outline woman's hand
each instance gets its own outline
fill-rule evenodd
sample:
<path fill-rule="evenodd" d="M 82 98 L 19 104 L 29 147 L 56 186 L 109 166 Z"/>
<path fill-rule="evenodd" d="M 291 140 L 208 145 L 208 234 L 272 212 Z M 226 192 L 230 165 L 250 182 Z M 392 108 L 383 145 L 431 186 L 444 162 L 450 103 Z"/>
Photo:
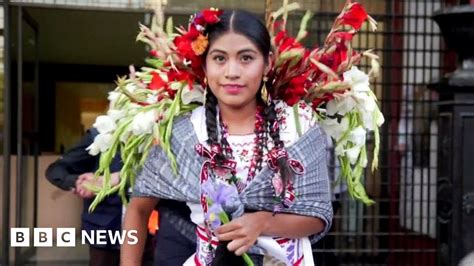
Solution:
<path fill-rule="evenodd" d="M 325 223 L 321 218 L 285 213 L 280 213 L 274 216 L 272 212 L 261 211 L 251 213 L 246 213 L 242 216 L 228 223 L 223 225 L 216 230 L 216 235 L 220 241 L 230 241 L 227 248 L 232 251 L 237 255 L 241 255 L 248 250 L 251 246 L 255 244 L 257 238 L 262 235 L 271 236 L 277 236 L 287 238 L 298 238 L 305 237 L 322 232 L 325 227 Z"/>
<path fill-rule="evenodd" d="M 230 222 L 219 227 L 216 231 L 216 235 L 220 241 L 231 241 L 227 246 L 228 250 L 233 252 L 237 255 L 240 256 L 247 251 L 254 245 L 257 239 L 262 233 L 265 229 L 267 220 L 266 217 L 268 214 L 264 212 L 257 212 L 253 213 L 246 213 L 240 217 L 231 221 Z"/>

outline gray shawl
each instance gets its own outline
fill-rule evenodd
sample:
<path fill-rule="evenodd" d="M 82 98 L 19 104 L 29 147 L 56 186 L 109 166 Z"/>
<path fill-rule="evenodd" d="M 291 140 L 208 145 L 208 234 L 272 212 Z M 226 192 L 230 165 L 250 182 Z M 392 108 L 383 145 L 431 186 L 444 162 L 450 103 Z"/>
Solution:
<path fill-rule="evenodd" d="M 173 127 L 171 145 L 172 151 L 176 158 L 179 176 L 174 174 L 166 153 L 158 146 L 154 146 L 150 152 L 136 180 L 133 191 L 133 197 L 155 197 L 163 199 L 169 199 L 186 202 L 200 203 L 200 171 L 205 159 L 199 156 L 193 147 L 199 143 L 188 115 L 183 116 L 177 119 Z M 283 212 L 322 218 L 326 225 L 324 231 L 310 238 L 313 244 L 329 231 L 333 215 L 332 210 L 326 158 L 326 137 L 318 125 L 309 130 L 292 145 L 286 148 L 291 159 L 299 160 L 304 166 L 305 174 L 295 176 L 293 183 L 296 196 L 295 202 Z M 274 172 L 264 163 L 264 167 L 254 178 L 240 194 L 240 198 L 246 209 L 272 211 L 275 203 L 273 199 L 274 193 L 271 181 Z"/>

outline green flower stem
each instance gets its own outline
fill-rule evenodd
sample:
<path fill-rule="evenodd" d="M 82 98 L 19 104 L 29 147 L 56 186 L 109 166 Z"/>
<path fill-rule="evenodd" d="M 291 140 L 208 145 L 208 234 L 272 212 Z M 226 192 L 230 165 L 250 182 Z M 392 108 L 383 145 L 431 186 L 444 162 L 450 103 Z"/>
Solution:
<path fill-rule="evenodd" d="M 143 165 L 146 159 L 150 149 L 153 144 L 153 136 L 147 136 L 146 141 L 145 139 L 145 144 L 144 151 L 139 162 L 139 165 Z"/>
<path fill-rule="evenodd" d="M 374 126 L 374 130 L 375 146 L 373 152 L 373 159 L 371 169 L 372 167 L 372 171 L 374 171 L 377 169 L 378 163 L 379 148 L 380 142 L 380 136 L 379 129 L 376 123 L 377 120 L 379 115 L 378 113 L 374 112 L 374 118 L 373 116 Z"/>
<path fill-rule="evenodd" d="M 253 262 L 247 253 L 244 253 L 242 256 L 242 257 L 247 265 L 250 266 L 254 266 L 254 263 Z"/>
<path fill-rule="evenodd" d="M 292 110 L 293 108 L 293 111 L 295 119 L 295 123 L 298 135 L 298 137 L 301 137 L 302 135 L 301 125 L 299 117 L 299 108 L 298 104 L 294 104 Z"/>
<path fill-rule="evenodd" d="M 169 116 L 166 127 L 165 133 L 164 144 L 166 145 L 166 149 L 165 149 L 169 159 L 170 159 L 172 168 L 174 173 L 177 174 L 177 163 L 175 158 L 171 150 L 171 136 L 174 119 L 175 116 L 180 112 L 180 108 L 181 94 L 182 88 L 180 88 L 176 94 L 176 96 L 174 100 L 173 100 L 169 109 Z"/>

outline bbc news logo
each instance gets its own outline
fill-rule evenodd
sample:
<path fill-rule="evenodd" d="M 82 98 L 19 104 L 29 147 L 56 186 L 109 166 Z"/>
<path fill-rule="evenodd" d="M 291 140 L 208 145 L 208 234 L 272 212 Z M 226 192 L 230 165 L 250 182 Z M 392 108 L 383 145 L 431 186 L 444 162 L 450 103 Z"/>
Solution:
<path fill-rule="evenodd" d="M 83 245 L 87 244 L 96 245 L 105 245 L 109 243 L 113 245 L 117 244 L 121 245 L 125 243 L 130 245 L 134 245 L 138 243 L 137 230 L 124 230 L 120 231 L 106 230 L 91 230 L 93 231 L 80 230 L 81 237 L 81 244 Z M 10 228 L 10 243 L 11 247 L 30 247 L 31 243 L 31 239 L 33 239 L 33 247 L 53 247 L 53 238 L 54 240 L 53 228 L 33 228 L 32 235 L 30 228 Z M 56 241 L 55 246 L 60 247 L 75 247 L 77 237 L 75 228 L 57 228 L 55 231 Z"/>

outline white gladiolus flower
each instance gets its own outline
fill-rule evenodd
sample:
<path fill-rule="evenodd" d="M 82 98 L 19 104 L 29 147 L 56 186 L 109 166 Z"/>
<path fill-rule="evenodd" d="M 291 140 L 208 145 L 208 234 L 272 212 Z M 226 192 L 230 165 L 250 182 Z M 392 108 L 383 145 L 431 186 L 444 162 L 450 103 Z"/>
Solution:
<path fill-rule="evenodd" d="M 350 98 L 350 92 L 345 92 L 347 93 L 341 96 L 337 96 L 332 100 L 328 102 L 327 107 L 327 111 L 328 115 L 333 115 L 337 113 L 341 115 L 345 115 L 348 112 L 352 111 L 355 107 L 357 104 L 351 96 Z"/>
<path fill-rule="evenodd" d="M 120 92 L 116 91 L 111 91 L 110 93 L 109 91 L 108 99 L 110 103 L 110 105 L 109 103 L 111 109 L 114 109 L 115 107 L 115 105 L 121 94 Z"/>
<path fill-rule="evenodd" d="M 359 146 L 355 146 L 349 149 L 345 150 L 345 155 L 346 153 L 347 157 L 352 165 L 354 165 L 356 163 L 360 153 L 361 149 L 361 147 Z"/>
<path fill-rule="evenodd" d="M 86 148 L 92 156 L 96 156 L 97 155 L 101 152 L 105 152 L 106 151 L 111 147 L 112 143 L 112 134 L 107 133 L 105 134 L 101 134 L 97 135 L 94 139 L 94 141 L 91 145 Z"/>
<path fill-rule="evenodd" d="M 375 112 L 374 113 L 376 116 L 376 125 L 380 127 L 385 121 L 384 117 L 382 112 L 377 108 Z"/>
<path fill-rule="evenodd" d="M 203 86 L 197 85 L 191 88 L 187 85 L 186 85 L 183 90 L 182 95 L 182 103 L 186 105 L 191 103 L 192 102 L 197 102 L 204 103 L 204 91 L 202 87 Z"/>
<path fill-rule="evenodd" d="M 155 91 L 153 92 L 146 97 L 148 98 L 144 101 L 149 104 L 153 104 L 157 103 L 157 92 Z"/>
<path fill-rule="evenodd" d="M 353 94 L 354 99 L 357 103 L 357 108 L 362 111 L 362 110 L 368 112 L 373 112 L 377 105 L 376 104 L 375 99 L 368 94 L 366 93 L 354 93 L 354 96 Z"/>
<path fill-rule="evenodd" d="M 136 84 L 132 83 L 128 83 L 125 87 L 126 90 L 131 93 L 135 93 L 134 92 L 137 88 Z"/>
<path fill-rule="evenodd" d="M 343 147 L 346 142 L 342 143 L 338 144 L 340 145 L 336 145 L 335 150 L 335 154 L 338 156 L 343 156 L 345 152 Z"/>
<path fill-rule="evenodd" d="M 352 91 L 357 92 L 366 92 L 370 90 L 369 85 L 370 87 L 369 80 L 369 76 L 365 73 L 361 71 L 356 67 L 352 65 L 351 69 L 343 73 L 344 81 L 347 82 L 350 86 Z"/>
<path fill-rule="evenodd" d="M 366 131 L 362 126 L 358 126 L 350 132 L 348 140 L 349 139 L 354 145 L 358 146 L 361 146 L 365 144 L 366 140 Z"/>
<path fill-rule="evenodd" d="M 343 115 L 349 112 L 354 111 L 359 112 L 361 115 L 363 124 L 363 128 L 373 131 L 377 127 L 381 126 L 384 122 L 384 118 L 378 107 L 373 94 L 370 90 L 369 77 L 363 72 L 353 66 L 350 70 L 343 73 L 344 81 L 348 83 L 351 89 L 343 94 L 336 94 L 334 99 L 328 102 L 326 106 L 326 113 L 331 116 L 336 114 Z"/>
<path fill-rule="evenodd" d="M 109 133 L 115 130 L 116 128 L 116 124 L 114 120 L 110 117 L 106 115 L 102 115 L 97 117 L 95 122 L 93 125 L 99 132 L 101 134 Z"/>
<path fill-rule="evenodd" d="M 151 134 L 152 132 L 153 126 L 156 122 L 157 118 L 157 114 L 156 110 L 150 110 L 152 111 L 144 112 L 139 112 L 134 118 L 131 125 L 133 134 L 138 136 L 144 134 Z"/>
<path fill-rule="evenodd" d="M 109 111 L 108 109 L 107 115 L 115 122 L 119 120 L 125 116 L 125 111 L 123 110 L 110 109 Z"/>
<path fill-rule="evenodd" d="M 372 131 L 375 130 L 375 127 L 379 127 L 385 122 L 384 117 L 380 110 L 379 110 L 377 106 L 376 109 L 372 112 L 371 113 L 367 112 L 362 112 L 362 118 L 364 126 L 364 128 L 365 128 Z M 375 118 L 375 122 L 374 120 Z"/>
<path fill-rule="evenodd" d="M 321 125 L 325 132 L 330 136 L 337 141 L 341 138 L 343 134 L 347 131 L 349 126 L 349 122 L 347 118 L 345 117 L 340 121 L 342 122 L 338 123 L 337 119 L 328 119 L 330 118 L 321 121 Z"/>

